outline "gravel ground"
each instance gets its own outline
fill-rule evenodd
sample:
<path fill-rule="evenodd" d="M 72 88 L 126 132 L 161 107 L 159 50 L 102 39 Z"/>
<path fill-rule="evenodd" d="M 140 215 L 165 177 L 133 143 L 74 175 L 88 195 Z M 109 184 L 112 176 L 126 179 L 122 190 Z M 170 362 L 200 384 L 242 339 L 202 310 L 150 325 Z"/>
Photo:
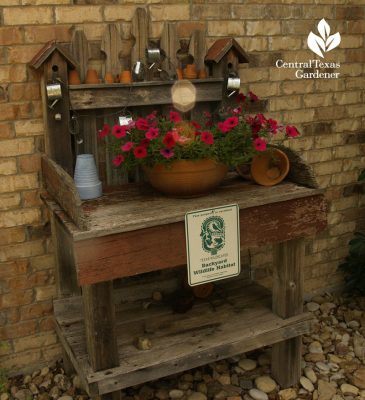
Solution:
<path fill-rule="evenodd" d="M 339 400 L 365 399 L 365 312 L 361 309 L 359 301 L 339 297 L 335 298 L 329 294 L 314 297 L 306 305 L 307 310 L 314 314 L 315 322 L 311 334 L 303 336 L 303 374 L 298 385 L 282 390 L 270 375 L 270 347 L 221 361 L 145 384 L 123 390 L 123 399 L 128 400 L 165 400 L 169 399 L 194 400 L 220 399 L 237 400 L 265 400 L 269 399 L 290 400 L 298 399 Z M 65 376 L 61 362 L 50 368 L 46 367 L 29 375 L 21 375 L 10 379 L 1 395 L 0 400 L 16 399 L 21 400 L 35 399 L 42 400 L 86 400 L 90 397 L 81 389 L 78 376 Z"/>

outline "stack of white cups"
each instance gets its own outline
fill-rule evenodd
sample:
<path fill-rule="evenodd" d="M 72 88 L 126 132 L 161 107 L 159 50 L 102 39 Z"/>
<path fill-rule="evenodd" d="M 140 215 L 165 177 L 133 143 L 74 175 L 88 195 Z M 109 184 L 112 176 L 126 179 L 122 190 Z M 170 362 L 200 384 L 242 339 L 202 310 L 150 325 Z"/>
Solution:
<path fill-rule="evenodd" d="M 76 187 L 82 200 L 93 199 L 102 196 L 102 182 L 99 180 L 96 168 L 94 157 L 92 154 L 81 154 L 77 156 L 75 170 L 74 175 L 74 179 Z"/>

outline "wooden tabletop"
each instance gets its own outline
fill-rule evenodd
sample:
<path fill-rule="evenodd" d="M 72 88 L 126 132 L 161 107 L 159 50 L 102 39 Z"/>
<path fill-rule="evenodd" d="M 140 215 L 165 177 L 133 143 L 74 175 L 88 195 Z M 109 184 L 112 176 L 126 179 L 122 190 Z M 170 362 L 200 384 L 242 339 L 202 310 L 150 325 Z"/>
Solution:
<path fill-rule="evenodd" d="M 128 184 L 117 191 L 106 194 L 97 199 L 83 202 L 82 207 L 86 217 L 88 230 L 80 230 L 70 221 L 62 210 L 53 204 L 48 203 L 59 216 L 72 236 L 74 240 L 81 240 L 158 226 L 184 221 L 185 213 L 190 211 L 230 204 L 238 204 L 240 209 L 246 209 L 263 205 L 275 203 L 317 195 L 323 193 L 323 190 L 303 187 L 290 182 L 285 182 L 272 187 L 265 187 L 243 181 L 237 177 L 228 179 L 212 193 L 206 196 L 189 199 L 179 199 L 169 198 L 151 190 L 148 185 Z"/>

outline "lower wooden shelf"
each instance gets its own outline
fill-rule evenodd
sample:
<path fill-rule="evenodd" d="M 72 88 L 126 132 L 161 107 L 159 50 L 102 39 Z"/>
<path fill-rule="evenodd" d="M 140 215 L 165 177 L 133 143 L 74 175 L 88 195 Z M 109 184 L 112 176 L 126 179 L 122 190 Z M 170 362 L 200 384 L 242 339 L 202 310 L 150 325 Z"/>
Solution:
<path fill-rule="evenodd" d="M 81 296 L 55 300 L 54 305 L 57 331 L 63 346 L 90 395 L 104 394 L 202 365 L 221 359 L 285 340 L 309 332 L 312 317 L 306 313 L 286 319 L 280 318 L 271 311 L 271 293 L 259 285 L 233 281 L 217 287 L 215 295 L 208 301 L 197 301 L 191 310 L 184 314 L 173 313 L 167 301 L 150 305 L 146 309 L 146 303 L 141 300 L 126 302 L 116 305 L 116 312 L 118 343 L 120 366 L 106 370 L 95 372 L 91 369 L 87 356 Z M 152 341 L 152 349 L 144 351 L 139 350 L 132 344 L 137 336 L 146 336 Z"/>

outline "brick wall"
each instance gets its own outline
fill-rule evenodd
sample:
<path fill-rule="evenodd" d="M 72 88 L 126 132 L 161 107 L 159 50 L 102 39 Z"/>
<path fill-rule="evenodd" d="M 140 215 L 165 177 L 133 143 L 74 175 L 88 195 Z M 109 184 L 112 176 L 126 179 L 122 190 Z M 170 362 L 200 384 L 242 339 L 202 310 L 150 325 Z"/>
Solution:
<path fill-rule="evenodd" d="M 52 298 L 55 294 L 52 249 L 46 217 L 38 196 L 40 181 L 39 153 L 44 149 L 44 136 L 38 76 L 28 68 L 27 64 L 38 49 L 47 41 L 54 38 L 61 42 L 69 42 L 73 28 L 83 27 L 86 35 L 97 47 L 106 22 L 124 20 L 124 34 L 128 35 L 129 23 L 136 6 L 147 6 L 152 19 L 151 36 L 157 38 L 161 32 L 164 20 L 178 21 L 179 36 L 188 37 L 192 29 L 201 27 L 207 30 L 210 44 L 219 37 L 233 35 L 251 55 L 251 65 L 240 71 L 244 89 L 248 89 L 269 100 L 269 114 L 284 122 L 297 125 L 303 136 L 290 144 L 313 166 L 320 185 L 327 188 L 326 195 L 330 202 L 329 227 L 327 231 L 307 241 L 305 267 L 306 289 L 308 293 L 341 284 L 341 278 L 336 268 L 347 252 L 347 243 L 357 225 L 364 227 L 363 218 L 365 203 L 356 192 L 355 182 L 360 169 L 365 166 L 364 148 L 365 96 L 364 64 L 365 0 L 146 0 L 0 0 L 0 283 L 0 340 L 6 344 L 0 348 L 0 365 L 10 369 L 32 368 L 35 364 L 50 361 L 61 354 L 51 322 Z M 333 33 L 339 31 L 343 37 L 340 47 L 327 54 L 325 60 L 341 62 L 340 77 L 336 80 L 314 79 L 296 79 L 293 70 L 276 69 L 275 62 L 278 58 L 293 62 L 315 58 L 306 45 L 307 35 L 323 17 L 329 22 Z M 268 283 L 271 256 L 270 248 L 251 251 L 251 261 L 257 277 Z"/>

